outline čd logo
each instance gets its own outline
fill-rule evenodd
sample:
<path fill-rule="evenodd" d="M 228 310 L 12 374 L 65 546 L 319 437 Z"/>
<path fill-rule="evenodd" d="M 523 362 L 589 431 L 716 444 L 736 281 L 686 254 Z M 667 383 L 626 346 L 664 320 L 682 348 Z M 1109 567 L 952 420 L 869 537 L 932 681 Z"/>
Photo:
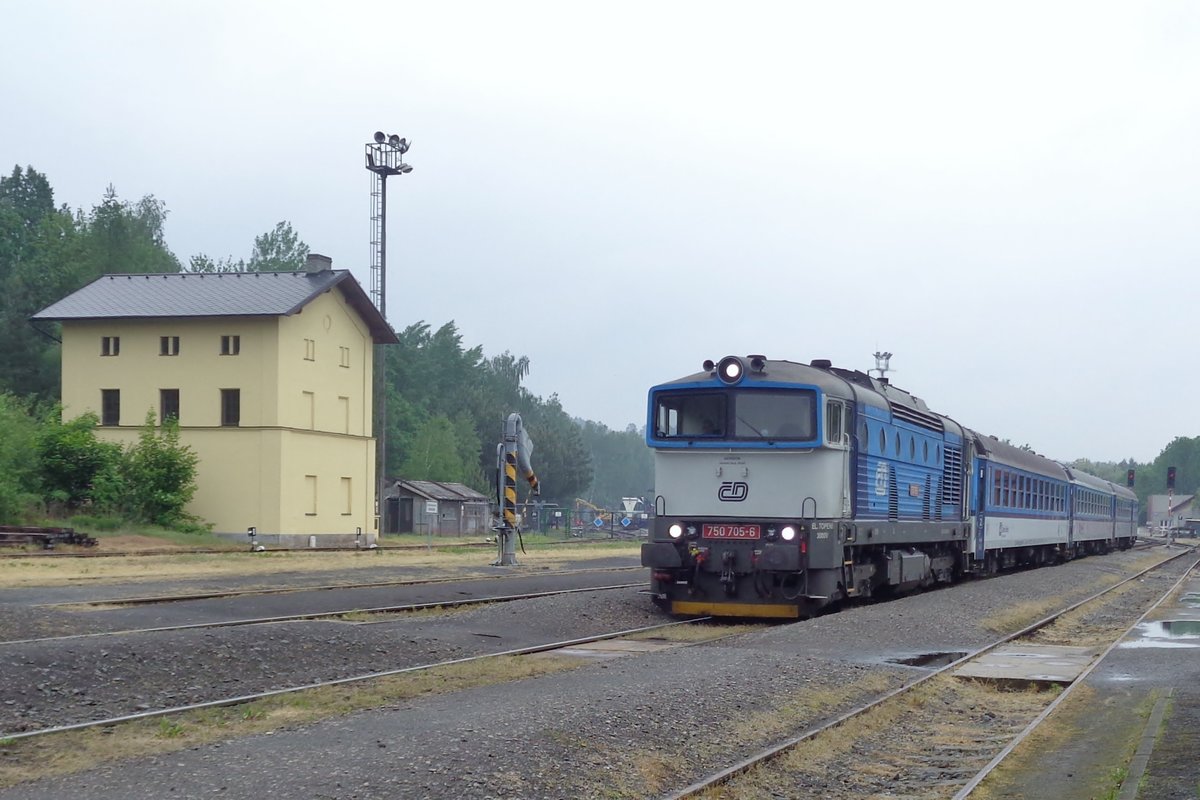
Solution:
<path fill-rule="evenodd" d="M 749 488 L 747 482 L 738 481 L 736 482 L 723 482 L 718 489 L 718 497 L 721 501 L 736 502 L 740 502 L 746 499 L 748 495 Z"/>

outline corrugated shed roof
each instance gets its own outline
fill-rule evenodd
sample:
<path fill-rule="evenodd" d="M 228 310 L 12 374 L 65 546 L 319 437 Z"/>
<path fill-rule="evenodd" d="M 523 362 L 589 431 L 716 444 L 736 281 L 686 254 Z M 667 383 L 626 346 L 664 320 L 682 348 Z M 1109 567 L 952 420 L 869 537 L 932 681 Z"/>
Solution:
<path fill-rule="evenodd" d="M 460 502 L 488 502 L 488 497 L 460 483 L 444 483 L 429 481 L 399 479 L 395 483 L 402 489 L 427 499 Z"/>
<path fill-rule="evenodd" d="M 397 337 L 348 270 L 322 270 L 315 272 L 171 273 L 104 275 L 32 316 L 33 321 L 47 321 L 185 317 L 266 316 L 289 316 L 296 313 L 322 293 L 336 287 L 367 324 L 376 343 L 397 343 Z"/>

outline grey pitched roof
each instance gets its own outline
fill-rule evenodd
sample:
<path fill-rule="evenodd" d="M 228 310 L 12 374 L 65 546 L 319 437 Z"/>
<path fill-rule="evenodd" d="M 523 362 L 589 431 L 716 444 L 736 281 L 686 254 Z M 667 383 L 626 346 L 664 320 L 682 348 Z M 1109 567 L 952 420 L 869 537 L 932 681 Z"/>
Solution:
<path fill-rule="evenodd" d="M 175 273 L 104 275 L 32 316 L 33 321 L 55 321 L 178 317 L 289 316 L 296 313 L 322 293 L 336 287 L 367 324 L 376 343 L 397 343 L 397 337 L 348 270 L 324 270 L 315 272 Z"/>
<path fill-rule="evenodd" d="M 477 491 L 460 483 L 397 479 L 396 483 L 400 489 L 428 499 L 450 501 L 487 502 L 488 498 Z"/>

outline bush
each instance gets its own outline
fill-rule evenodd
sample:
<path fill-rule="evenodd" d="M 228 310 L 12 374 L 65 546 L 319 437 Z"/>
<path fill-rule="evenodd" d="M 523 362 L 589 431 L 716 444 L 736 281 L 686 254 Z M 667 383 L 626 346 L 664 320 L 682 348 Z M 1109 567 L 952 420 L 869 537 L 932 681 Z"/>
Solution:
<path fill-rule="evenodd" d="M 150 411 L 136 443 L 130 446 L 120 457 L 97 476 L 95 494 L 98 505 L 104 510 L 121 512 L 130 519 L 171 528 L 187 527 L 194 530 L 196 521 L 183 510 L 195 493 L 198 457 L 190 448 L 180 443 L 178 423 L 169 418 L 159 429 L 155 424 L 155 414 Z"/>
<path fill-rule="evenodd" d="M 30 415 L 28 406 L 25 402 L 8 394 L 0 394 L 0 524 L 19 523 L 37 502 L 37 492 L 38 478 L 34 444 L 36 433 L 36 420 Z"/>
<path fill-rule="evenodd" d="M 42 496 L 48 504 L 61 503 L 70 511 L 93 499 L 94 485 L 99 475 L 113 468 L 121 456 L 121 448 L 117 444 L 98 440 L 94 433 L 99 421 L 96 415 L 90 412 L 67 422 L 61 422 L 61 406 L 48 415 L 36 437 L 36 446 L 40 469 Z"/>

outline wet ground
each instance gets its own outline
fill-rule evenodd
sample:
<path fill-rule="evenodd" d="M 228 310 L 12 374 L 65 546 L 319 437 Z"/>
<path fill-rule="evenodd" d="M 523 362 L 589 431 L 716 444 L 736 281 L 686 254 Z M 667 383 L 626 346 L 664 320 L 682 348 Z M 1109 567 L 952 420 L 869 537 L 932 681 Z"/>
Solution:
<path fill-rule="evenodd" d="M 1010 777 L 989 787 L 988 798 L 1057 798 L 1075 800 L 1108 797 L 1121 800 L 1196 800 L 1200 797 L 1200 576 L 1194 571 L 1175 596 L 1150 614 L 1085 680 L 1087 702 L 1066 702 L 1057 725 L 1071 734 L 1039 746 L 1037 755 L 1028 756 L 1023 773 L 1029 778 Z M 1142 754 L 1146 772 L 1140 774 L 1135 756 L 1143 746 Z"/>

